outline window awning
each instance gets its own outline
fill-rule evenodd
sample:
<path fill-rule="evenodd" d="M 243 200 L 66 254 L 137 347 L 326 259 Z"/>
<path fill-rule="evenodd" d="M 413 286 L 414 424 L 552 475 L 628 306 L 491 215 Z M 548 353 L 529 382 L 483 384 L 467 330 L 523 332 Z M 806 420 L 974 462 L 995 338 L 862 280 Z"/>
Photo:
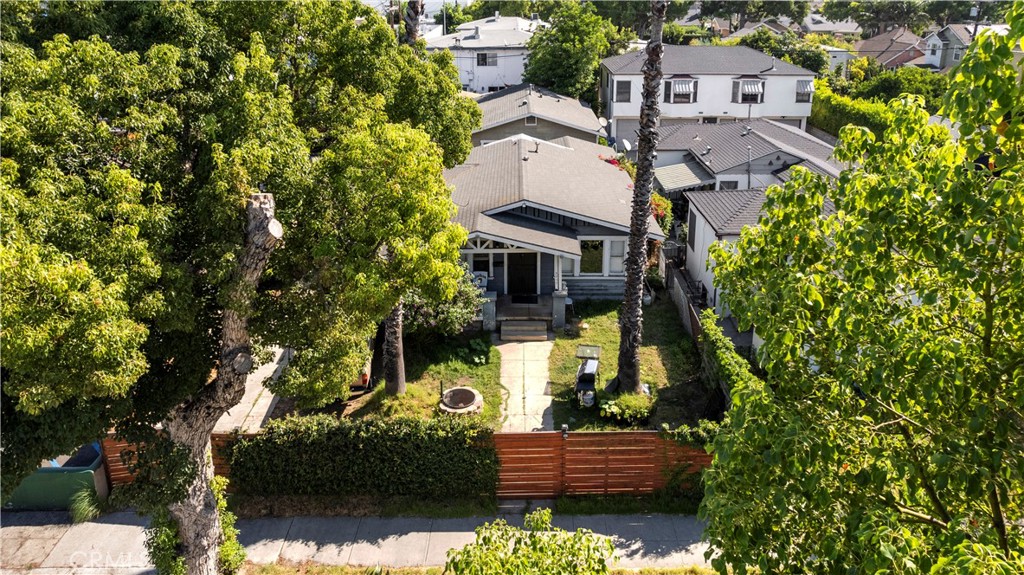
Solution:
<path fill-rule="evenodd" d="M 763 82 L 760 80 L 743 80 L 741 87 L 742 94 L 746 95 L 757 94 L 764 94 Z"/>
<path fill-rule="evenodd" d="M 673 93 L 678 95 L 683 94 L 692 94 L 694 81 L 692 80 L 674 80 L 672 84 L 673 89 Z"/>
<path fill-rule="evenodd" d="M 797 92 L 803 94 L 814 93 L 814 84 L 813 80 L 798 80 L 797 87 Z"/>

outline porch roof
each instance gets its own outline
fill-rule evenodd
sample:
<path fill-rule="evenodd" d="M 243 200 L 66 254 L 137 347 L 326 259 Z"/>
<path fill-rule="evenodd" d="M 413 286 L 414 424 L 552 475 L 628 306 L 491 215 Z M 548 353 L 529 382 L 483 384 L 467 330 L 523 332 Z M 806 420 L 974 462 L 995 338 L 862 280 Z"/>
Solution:
<path fill-rule="evenodd" d="M 562 226 L 547 223 L 527 217 L 506 213 L 500 213 L 488 216 L 481 214 L 477 219 L 477 234 L 524 248 L 557 255 L 562 255 L 579 258 L 581 253 L 579 240 L 573 231 Z"/>

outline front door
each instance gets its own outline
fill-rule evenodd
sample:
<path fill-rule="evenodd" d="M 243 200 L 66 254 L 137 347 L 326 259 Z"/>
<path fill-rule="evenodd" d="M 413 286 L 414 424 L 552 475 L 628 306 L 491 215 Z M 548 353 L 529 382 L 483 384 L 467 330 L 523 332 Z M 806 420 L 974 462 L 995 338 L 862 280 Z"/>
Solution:
<path fill-rule="evenodd" d="M 506 256 L 508 260 L 508 280 L 507 293 L 513 295 L 537 295 L 537 253 L 508 253 Z"/>

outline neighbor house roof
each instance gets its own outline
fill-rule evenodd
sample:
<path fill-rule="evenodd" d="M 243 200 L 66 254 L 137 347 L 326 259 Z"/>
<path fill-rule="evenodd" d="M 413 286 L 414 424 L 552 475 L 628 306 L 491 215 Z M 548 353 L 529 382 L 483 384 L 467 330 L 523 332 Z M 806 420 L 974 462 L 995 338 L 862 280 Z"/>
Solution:
<path fill-rule="evenodd" d="M 427 49 L 460 48 L 466 49 L 503 48 L 523 48 L 536 30 L 547 25 L 544 21 L 536 20 L 529 20 L 516 17 L 494 16 L 461 24 L 455 32 L 427 40 Z"/>
<path fill-rule="evenodd" d="M 546 89 L 525 83 L 481 96 L 477 100 L 483 114 L 482 126 L 478 131 L 485 130 L 531 116 L 542 118 L 580 130 L 597 134 L 601 128 L 598 118 L 590 108 L 576 99 L 559 95 Z"/>
<path fill-rule="evenodd" d="M 443 172 L 445 179 L 454 189 L 452 198 L 459 208 L 454 220 L 473 234 L 483 234 L 506 241 L 536 248 L 547 248 L 563 253 L 579 255 L 578 241 L 571 229 L 508 212 L 520 206 L 533 207 L 624 231 L 629 230 L 632 194 L 631 178 L 623 171 L 601 158 L 614 154 L 608 147 L 569 137 L 546 142 L 521 134 L 474 148 L 465 163 Z M 656 240 L 664 237 L 651 216 L 650 236 Z"/>
<path fill-rule="evenodd" d="M 917 47 L 922 40 L 921 38 L 905 27 L 899 27 L 856 43 L 855 50 L 861 58 L 865 56 L 873 58 L 884 66 L 907 52 Z"/>
<path fill-rule="evenodd" d="M 815 170 L 836 177 L 843 167 L 831 158 L 833 147 L 799 129 L 766 119 L 751 119 L 745 122 L 710 124 L 684 124 L 663 128 L 662 138 L 658 145 L 659 150 L 687 150 L 705 167 L 712 173 L 719 173 L 747 162 L 749 145 L 751 158 L 758 158 L 781 151 L 794 155 L 815 166 Z"/>
<path fill-rule="evenodd" d="M 759 75 L 793 75 L 814 76 L 813 72 L 775 58 L 764 53 L 745 46 L 688 46 L 666 45 L 662 63 L 662 71 L 665 76 L 681 74 Z M 612 74 L 642 74 L 642 67 L 646 60 L 646 54 L 642 52 L 631 52 L 603 59 L 602 63 Z"/>
<path fill-rule="evenodd" d="M 860 34 L 862 30 L 858 23 L 852 20 L 833 21 L 829 20 L 819 13 L 812 13 L 807 15 L 803 21 L 801 27 L 806 33 L 849 34 Z"/>
<path fill-rule="evenodd" d="M 729 39 L 741 38 L 753 33 L 762 28 L 766 28 L 771 33 L 779 37 L 789 31 L 788 27 L 775 21 L 764 21 L 762 22 L 748 22 L 743 27 L 729 35 Z"/>
<path fill-rule="evenodd" d="M 719 237 L 738 235 L 744 227 L 757 225 L 766 199 L 766 192 L 762 189 L 738 190 L 690 191 L 683 192 L 691 207 L 701 214 Z M 830 200 L 826 200 L 822 209 L 822 217 L 836 213 L 834 203 Z"/>
<path fill-rule="evenodd" d="M 712 183 L 716 180 L 699 162 L 691 156 L 686 156 L 681 163 L 655 168 L 655 177 L 657 181 L 666 192 Z"/>
<path fill-rule="evenodd" d="M 718 236 L 739 235 L 743 227 L 757 225 L 760 215 L 761 209 L 766 199 L 764 190 L 756 189 L 740 190 L 690 191 L 683 193 L 689 201 L 689 206 L 699 212 L 713 229 Z"/>

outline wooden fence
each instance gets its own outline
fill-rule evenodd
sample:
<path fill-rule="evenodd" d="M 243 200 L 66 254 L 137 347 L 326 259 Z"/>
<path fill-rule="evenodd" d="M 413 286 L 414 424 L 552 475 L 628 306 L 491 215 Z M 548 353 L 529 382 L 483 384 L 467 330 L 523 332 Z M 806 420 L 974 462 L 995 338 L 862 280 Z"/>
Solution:
<path fill-rule="evenodd" d="M 630 432 L 552 432 L 500 433 L 494 436 L 499 462 L 498 498 L 506 499 L 554 498 L 562 495 L 619 494 L 637 494 L 650 493 L 665 486 L 672 473 L 681 469 L 695 473 L 710 465 L 711 456 L 700 449 L 685 447 L 663 438 L 655 431 Z"/>
<path fill-rule="evenodd" d="M 665 486 L 673 471 L 697 472 L 710 465 L 711 457 L 701 449 L 685 447 L 663 438 L 655 431 L 628 431 L 624 432 L 567 432 L 496 433 L 493 437 L 499 461 L 499 480 L 497 496 L 503 499 L 555 498 L 562 495 L 613 494 L 639 494 L 650 493 Z M 109 436 L 102 443 L 105 466 L 111 486 L 130 483 L 134 478 L 120 458 L 121 451 L 133 448 L 130 444 Z M 239 436 L 235 434 L 213 434 L 212 441 L 214 470 L 217 475 L 230 477 L 230 460 L 225 448 Z"/>

